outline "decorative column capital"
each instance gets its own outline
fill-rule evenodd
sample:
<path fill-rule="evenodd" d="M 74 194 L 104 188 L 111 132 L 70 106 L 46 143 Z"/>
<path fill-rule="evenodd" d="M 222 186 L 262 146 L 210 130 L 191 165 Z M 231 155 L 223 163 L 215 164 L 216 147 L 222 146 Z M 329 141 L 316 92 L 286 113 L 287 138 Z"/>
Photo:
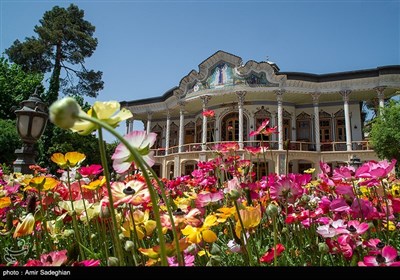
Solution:
<path fill-rule="evenodd" d="M 206 107 L 208 103 L 211 98 L 211 96 L 207 95 L 202 95 L 204 96 L 200 96 L 200 98 L 202 101 L 203 105 L 203 109 L 205 109 L 205 107 Z"/>
<path fill-rule="evenodd" d="M 386 86 L 378 86 L 374 88 L 376 91 L 379 99 L 384 99 L 384 91 L 386 88 Z"/>
<path fill-rule="evenodd" d="M 283 95 L 285 92 L 285 90 L 283 89 L 278 89 L 280 90 L 275 90 L 274 92 L 276 96 L 278 102 L 282 102 L 283 100 Z"/>
<path fill-rule="evenodd" d="M 243 105 L 246 93 L 248 92 L 245 91 L 236 91 L 236 95 L 238 96 L 238 102 L 239 100 L 238 104 L 240 105 Z"/>
<path fill-rule="evenodd" d="M 317 106 L 319 102 L 319 98 L 321 95 L 321 93 L 319 92 L 313 92 L 315 93 L 311 93 L 313 104 L 315 106 Z"/>
<path fill-rule="evenodd" d="M 349 97 L 352 91 L 348 89 L 344 90 L 342 90 L 339 92 L 343 98 L 343 101 L 347 102 L 349 101 Z"/>
<path fill-rule="evenodd" d="M 170 119 L 171 116 L 170 111 L 171 110 L 167 109 L 166 114 L 167 119 Z"/>
<path fill-rule="evenodd" d="M 148 120 L 151 120 L 152 118 L 153 112 L 149 111 L 148 113 L 147 111 L 147 116 Z"/>
<path fill-rule="evenodd" d="M 378 91 L 376 92 L 379 93 L 383 93 L 383 91 L 388 87 L 386 86 L 376 86 L 378 87 L 374 87 L 374 90 Z"/>

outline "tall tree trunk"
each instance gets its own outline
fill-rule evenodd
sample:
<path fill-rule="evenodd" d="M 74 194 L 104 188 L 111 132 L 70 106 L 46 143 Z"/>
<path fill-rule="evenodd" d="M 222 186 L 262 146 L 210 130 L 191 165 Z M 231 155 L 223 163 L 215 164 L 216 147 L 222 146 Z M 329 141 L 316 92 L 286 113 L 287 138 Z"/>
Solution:
<path fill-rule="evenodd" d="M 57 101 L 60 87 L 60 83 L 61 63 L 62 55 L 61 42 L 58 42 L 56 49 L 56 54 L 54 66 L 52 74 L 50 79 L 48 91 L 44 99 L 45 103 L 49 106 L 56 101 Z M 42 137 L 41 136 L 41 141 L 39 149 L 41 149 L 41 154 L 40 152 L 41 157 L 38 161 L 38 164 L 47 166 L 51 166 L 51 161 L 49 160 L 51 156 L 49 152 L 48 148 L 52 146 L 52 140 L 54 133 L 55 126 L 50 122 L 48 122 L 46 128 Z"/>

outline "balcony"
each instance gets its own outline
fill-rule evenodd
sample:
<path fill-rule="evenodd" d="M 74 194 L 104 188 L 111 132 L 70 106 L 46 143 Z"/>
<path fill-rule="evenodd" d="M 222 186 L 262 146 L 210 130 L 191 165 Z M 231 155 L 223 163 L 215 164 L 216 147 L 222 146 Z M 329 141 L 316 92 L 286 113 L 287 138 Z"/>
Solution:
<path fill-rule="evenodd" d="M 202 143 L 191 143 L 189 144 L 183 144 L 181 151 L 183 152 L 179 153 L 179 146 L 175 146 L 168 148 L 168 154 L 165 148 L 152 149 L 156 157 L 160 157 L 168 155 L 181 154 L 187 153 L 202 152 Z M 295 141 L 291 141 L 289 147 L 289 151 L 293 152 L 297 151 L 306 152 L 316 152 L 316 146 L 314 142 Z M 347 147 L 346 142 L 322 142 L 321 145 L 321 152 L 347 152 Z M 254 147 L 267 146 L 269 150 L 278 150 L 278 141 L 243 141 L 243 147 Z M 373 151 L 371 143 L 368 141 L 352 141 L 352 151 Z M 228 142 L 220 141 L 222 142 L 210 142 L 206 143 L 206 151 L 215 151 L 217 145 L 225 143 L 232 143 Z"/>

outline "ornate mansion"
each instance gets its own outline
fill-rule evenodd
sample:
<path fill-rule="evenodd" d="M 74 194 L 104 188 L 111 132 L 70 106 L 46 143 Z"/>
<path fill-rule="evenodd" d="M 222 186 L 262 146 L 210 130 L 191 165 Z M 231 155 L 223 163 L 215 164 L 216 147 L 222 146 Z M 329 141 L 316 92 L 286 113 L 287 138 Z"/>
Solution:
<path fill-rule="evenodd" d="M 157 134 L 157 141 L 153 147 L 156 160 L 154 170 L 162 177 L 171 178 L 191 173 L 196 167 L 198 161 L 205 161 L 216 157 L 216 144 L 232 142 L 236 142 L 238 147 L 236 154 L 251 161 L 265 172 L 301 172 L 313 166 L 319 173 L 319 161 L 325 161 L 333 167 L 346 164 L 356 157 L 362 162 L 369 160 L 379 160 L 363 132 L 363 120 L 365 116 L 361 109 L 362 101 L 373 100 L 383 108 L 385 100 L 400 93 L 400 65 L 394 65 L 354 71 L 323 74 L 315 74 L 295 72 L 281 72 L 277 64 L 267 61 L 258 62 L 251 60 L 243 64 L 242 58 L 223 51 L 219 51 L 200 63 L 198 71 L 193 70 L 181 80 L 178 86 L 170 89 L 163 96 L 138 100 L 121 102 L 121 106 L 129 109 L 133 114 L 133 119 L 127 121 L 127 133 L 133 130 L 133 121 L 141 121 L 146 129 Z M 249 136 L 250 132 L 256 130 L 267 117 L 270 127 L 277 127 L 278 132 L 268 137 L 259 135 Z M 257 147 L 266 145 L 270 148 L 260 158 L 247 152 L 245 148 L 250 146 Z M 204 116 L 203 111 L 214 110 L 215 116 Z"/>

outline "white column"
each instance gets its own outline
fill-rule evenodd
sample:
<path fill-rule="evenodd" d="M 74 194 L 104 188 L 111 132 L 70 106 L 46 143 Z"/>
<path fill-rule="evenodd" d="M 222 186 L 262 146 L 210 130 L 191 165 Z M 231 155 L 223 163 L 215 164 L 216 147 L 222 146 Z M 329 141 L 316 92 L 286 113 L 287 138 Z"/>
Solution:
<path fill-rule="evenodd" d="M 246 94 L 246 92 L 244 91 L 240 91 L 236 92 L 236 93 L 238 97 L 238 104 L 239 122 L 239 149 L 243 149 L 243 128 L 244 124 L 243 117 L 243 110 L 244 98 Z"/>
<path fill-rule="evenodd" d="M 319 110 L 319 101 L 320 93 L 318 92 L 316 92 L 311 94 L 312 96 L 314 112 L 314 136 L 316 148 L 316 151 L 321 151 L 320 136 L 320 129 Z"/>
<path fill-rule="evenodd" d="M 295 111 L 294 111 L 291 117 L 291 141 L 296 141 L 297 139 L 297 135 L 296 137 L 297 132 L 296 127 L 296 115 Z"/>
<path fill-rule="evenodd" d="M 133 118 L 130 122 L 130 127 L 129 131 L 132 132 L 134 129 L 134 120 Z"/>
<path fill-rule="evenodd" d="M 151 124 L 152 116 L 152 112 L 148 112 L 147 115 L 147 128 L 146 130 L 147 134 L 151 132 Z"/>
<path fill-rule="evenodd" d="M 283 99 L 283 95 L 285 91 L 286 90 L 281 89 L 280 90 L 276 90 L 275 93 L 277 98 L 278 108 L 278 148 L 279 150 L 283 150 L 283 108 L 282 103 Z"/>
<path fill-rule="evenodd" d="M 382 108 L 384 108 L 384 100 L 385 96 L 384 95 L 384 91 L 386 87 L 387 86 L 377 86 L 379 87 L 375 87 L 376 92 L 377 92 L 379 103 L 378 114 L 381 114 Z"/>
<path fill-rule="evenodd" d="M 350 121 L 349 102 L 349 98 L 351 91 L 352 90 L 344 90 L 340 91 L 341 96 L 342 95 L 344 103 L 345 124 L 346 136 L 346 141 L 347 151 L 351 151 L 352 149 L 352 143 L 351 126 Z"/>
<path fill-rule="evenodd" d="M 178 152 L 181 153 L 183 149 L 184 141 L 184 110 L 185 102 L 179 102 L 180 110 L 180 117 L 179 134 L 179 145 Z"/>
<path fill-rule="evenodd" d="M 132 132 L 134 129 L 134 119 L 131 119 L 130 123 L 130 127 L 129 132 Z"/>
<path fill-rule="evenodd" d="M 206 147 L 207 137 L 207 117 L 203 115 L 202 132 L 202 151 L 205 151 L 207 146 Z M 203 112 L 207 110 L 207 107 L 206 107 L 211 97 L 207 95 L 203 96 L 201 96 L 202 102 Z"/>
<path fill-rule="evenodd" d="M 165 140 L 166 140 L 165 147 L 165 155 L 168 155 L 169 151 L 167 150 L 169 150 L 170 130 L 170 113 L 171 112 L 167 111 L 166 129 L 166 133 Z"/>

